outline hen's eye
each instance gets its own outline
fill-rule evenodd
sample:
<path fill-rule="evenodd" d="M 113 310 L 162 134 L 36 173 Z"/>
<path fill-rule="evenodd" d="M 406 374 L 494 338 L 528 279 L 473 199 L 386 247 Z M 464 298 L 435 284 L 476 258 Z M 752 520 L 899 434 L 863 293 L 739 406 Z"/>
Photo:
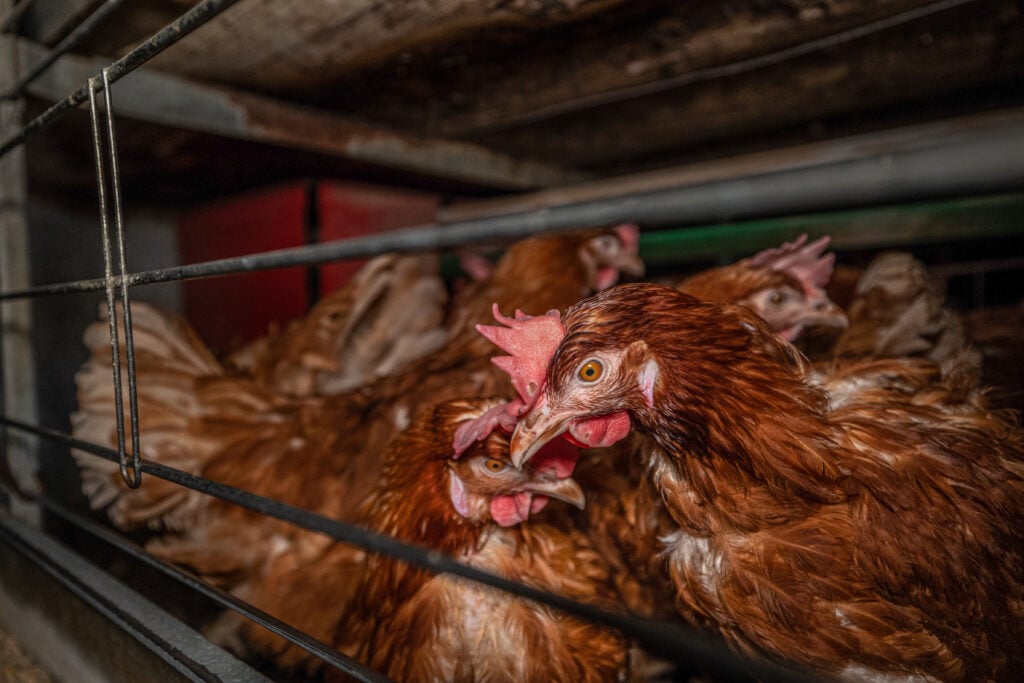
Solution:
<path fill-rule="evenodd" d="M 600 361 L 592 358 L 582 365 L 578 373 L 578 377 L 585 382 L 593 382 L 600 378 L 603 372 L 603 367 Z"/>
<path fill-rule="evenodd" d="M 493 473 L 501 472 L 505 467 L 505 463 L 500 460 L 492 458 L 489 458 L 484 461 L 484 467 L 489 471 Z"/>
<path fill-rule="evenodd" d="M 778 290 L 774 290 L 771 294 L 769 298 L 770 303 L 774 305 L 778 305 L 782 303 L 784 299 L 784 294 Z"/>

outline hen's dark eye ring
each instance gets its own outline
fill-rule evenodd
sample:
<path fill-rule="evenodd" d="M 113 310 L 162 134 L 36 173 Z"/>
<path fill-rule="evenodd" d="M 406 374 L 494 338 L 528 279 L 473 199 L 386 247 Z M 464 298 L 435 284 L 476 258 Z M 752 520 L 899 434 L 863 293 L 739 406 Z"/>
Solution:
<path fill-rule="evenodd" d="M 487 458 L 483 464 L 486 469 L 490 472 L 495 473 L 501 472 L 506 467 L 505 463 L 500 460 L 493 458 Z"/>
<path fill-rule="evenodd" d="M 595 359 L 590 359 L 581 366 L 578 372 L 579 379 L 585 382 L 593 382 L 597 380 L 602 376 L 603 370 L 603 366 L 601 362 Z"/>

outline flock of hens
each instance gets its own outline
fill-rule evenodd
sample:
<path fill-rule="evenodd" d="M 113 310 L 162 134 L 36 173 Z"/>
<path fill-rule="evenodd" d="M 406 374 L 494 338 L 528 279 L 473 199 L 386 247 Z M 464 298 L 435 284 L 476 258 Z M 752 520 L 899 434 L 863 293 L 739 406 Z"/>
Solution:
<path fill-rule="evenodd" d="M 637 227 L 629 224 L 526 239 L 511 246 L 495 265 L 467 258 L 475 278 L 449 295 L 435 257 L 386 255 L 369 262 L 353 282 L 319 302 L 305 317 L 226 357 L 218 358 L 182 318 L 139 303 L 133 310 L 142 457 L 433 549 L 490 572 L 590 604 L 688 624 L 718 638 L 738 653 L 796 667 L 830 681 L 1008 681 L 1024 668 L 1024 438 L 1015 412 L 998 408 L 980 381 L 981 359 L 958 316 L 944 307 L 921 264 L 905 253 L 883 253 L 862 273 L 834 267 L 827 239 L 795 241 L 669 285 L 644 282 Z M 116 464 L 76 452 L 85 494 L 119 529 L 150 531 L 146 548 L 398 681 L 638 681 L 673 675 L 621 634 L 524 599 L 362 550 L 150 476 L 139 489 L 124 488 Z M 92 356 L 77 375 L 79 409 L 72 417 L 74 437 L 111 447 L 117 442 L 107 323 L 100 320 L 84 334 Z M 284 671 L 348 681 L 344 674 L 242 617 L 226 611 L 207 628 L 209 636 L 230 648 L 272 659 Z"/>

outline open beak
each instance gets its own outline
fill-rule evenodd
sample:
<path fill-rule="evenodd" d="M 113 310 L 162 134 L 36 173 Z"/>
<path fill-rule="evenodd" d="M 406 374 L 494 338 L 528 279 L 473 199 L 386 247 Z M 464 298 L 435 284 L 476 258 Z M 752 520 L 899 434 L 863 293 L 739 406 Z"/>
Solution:
<path fill-rule="evenodd" d="M 534 495 L 542 495 L 565 502 L 582 510 L 585 506 L 585 496 L 579 484 L 572 478 L 559 478 L 553 475 L 539 475 L 523 488 Z"/>
<path fill-rule="evenodd" d="M 519 419 L 510 441 L 510 458 L 513 465 L 521 470 L 523 464 L 532 458 L 545 444 L 564 432 L 568 429 L 571 417 L 552 414 L 547 403 L 543 401 Z"/>

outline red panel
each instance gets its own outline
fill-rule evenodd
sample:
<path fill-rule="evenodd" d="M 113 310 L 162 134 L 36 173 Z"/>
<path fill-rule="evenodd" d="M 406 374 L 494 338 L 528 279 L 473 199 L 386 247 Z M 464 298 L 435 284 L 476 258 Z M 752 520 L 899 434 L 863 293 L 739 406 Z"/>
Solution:
<path fill-rule="evenodd" d="M 296 183 L 216 201 L 184 214 L 179 223 L 180 247 L 183 263 L 195 263 L 305 244 L 310 184 Z M 284 323 L 307 312 L 308 305 L 308 277 L 303 267 L 185 281 L 184 286 L 184 313 L 207 342 L 220 351 L 228 351 L 264 334 L 271 322 Z M 393 190 L 371 186 L 325 182 L 318 185 L 319 239 L 332 240 L 434 222 L 439 199 L 433 195 Z M 321 268 L 321 293 L 329 293 L 347 282 L 364 261 L 335 263 Z"/>
<path fill-rule="evenodd" d="M 180 249 L 183 263 L 193 263 L 300 245 L 305 241 L 304 224 L 308 199 L 308 184 L 295 184 L 217 201 L 183 215 L 179 222 Z M 302 268 L 291 268 L 187 281 L 183 284 L 185 314 L 208 343 L 223 352 L 265 333 L 271 321 L 284 322 L 302 314 L 307 310 L 306 271 Z"/>
<path fill-rule="evenodd" d="M 320 240 L 327 241 L 435 222 L 439 200 L 435 195 L 386 189 L 372 186 L 324 182 L 318 187 L 318 198 L 320 221 Z M 325 266 L 321 269 L 321 293 L 326 294 L 345 284 L 355 274 L 365 261 L 347 261 Z"/>

